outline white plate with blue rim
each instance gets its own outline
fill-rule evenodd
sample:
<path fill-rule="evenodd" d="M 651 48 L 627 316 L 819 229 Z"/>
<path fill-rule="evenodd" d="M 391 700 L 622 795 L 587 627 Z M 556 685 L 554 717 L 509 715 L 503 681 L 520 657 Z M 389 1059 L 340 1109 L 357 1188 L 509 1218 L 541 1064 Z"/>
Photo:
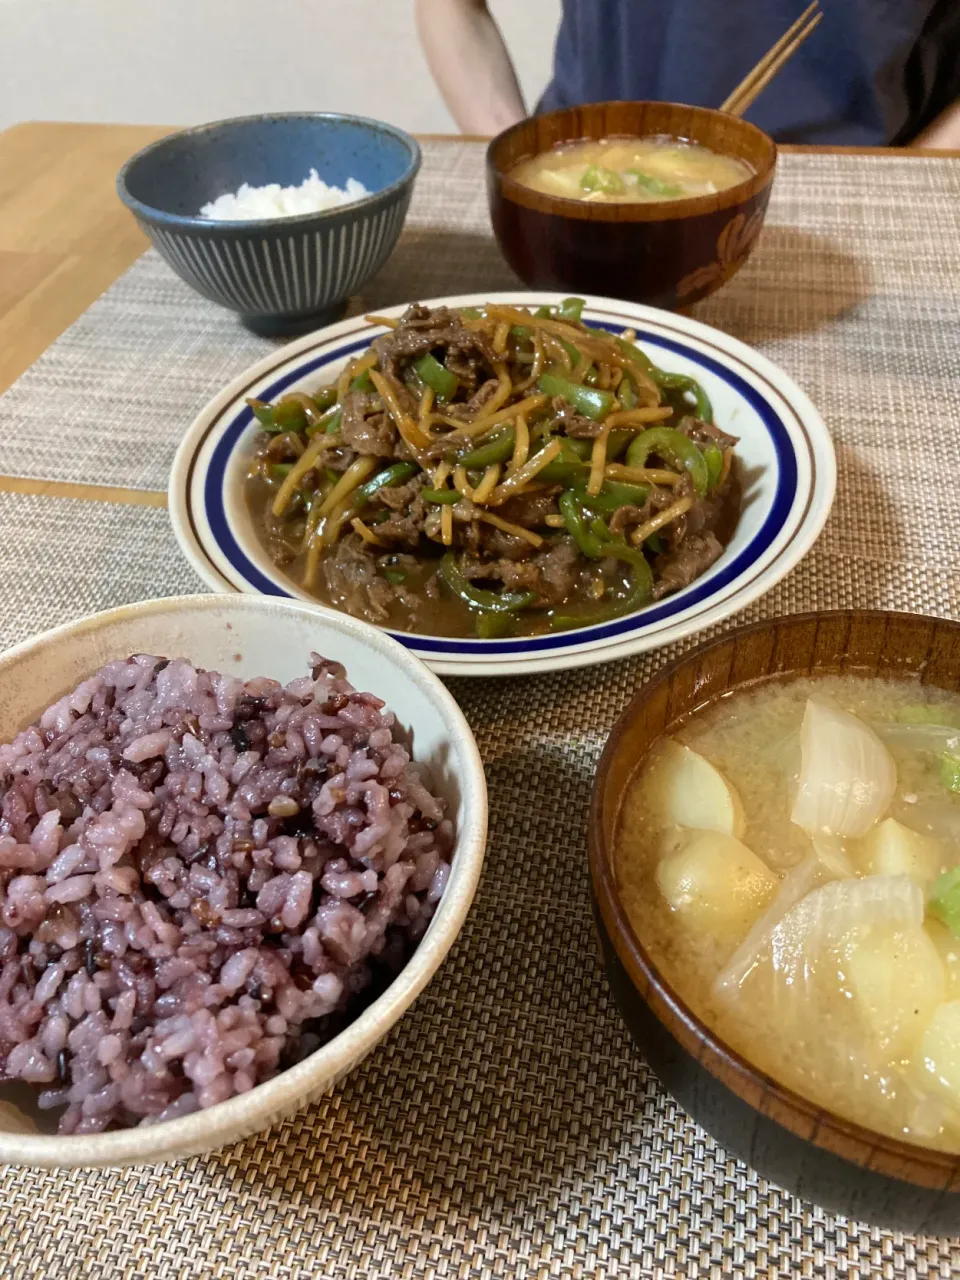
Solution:
<path fill-rule="evenodd" d="M 628 616 L 575 630 L 502 639 L 459 638 L 390 630 L 393 635 L 439 673 L 478 676 L 545 672 L 609 661 L 670 644 L 730 617 L 770 590 L 811 548 L 827 519 L 835 492 L 835 457 L 829 432 L 811 401 L 783 371 L 744 343 L 685 316 L 611 299 L 588 297 L 582 314 L 585 323 L 613 333 L 636 330 L 636 342 L 660 368 L 696 377 L 712 401 L 716 426 L 739 438 L 736 452 L 744 486 L 742 507 L 732 538 L 711 568 L 685 588 Z M 190 563 L 212 589 L 316 600 L 273 562 L 261 542 L 243 492 L 258 426 L 246 399 L 271 400 L 294 389 L 309 391 L 328 383 L 384 329 L 357 316 L 303 337 L 260 361 L 216 396 L 199 415 L 178 448 L 170 479 L 169 506 L 175 534 Z M 495 301 L 533 309 L 562 302 L 562 294 L 510 292 L 425 300 L 425 306 L 480 307 Z M 406 307 L 394 307 L 381 314 L 398 318 Z"/>

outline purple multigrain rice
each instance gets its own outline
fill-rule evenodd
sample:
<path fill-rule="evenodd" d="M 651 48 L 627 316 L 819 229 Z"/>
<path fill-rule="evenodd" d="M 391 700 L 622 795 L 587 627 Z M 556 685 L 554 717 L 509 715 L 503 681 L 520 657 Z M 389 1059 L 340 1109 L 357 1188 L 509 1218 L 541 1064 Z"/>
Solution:
<path fill-rule="evenodd" d="M 312 675 L 283 686 L 269 679 L 246 681 L 196 669 L 185 661 L 138 655 L 105 665 L 0 750 L 0 1080 L 18 1078 L 42 1087 L 40 1107 L 63 1107 L 60 1132 L 83 1133 L 180 1116 L 248 1090 L 335 1033 L 406 960 L 426 928 L 446 883 L 454 835 L 425 773 L 396 739 L 394 717 L 375 696 L 354 691 L 336 665 L 312 654 Z"/>

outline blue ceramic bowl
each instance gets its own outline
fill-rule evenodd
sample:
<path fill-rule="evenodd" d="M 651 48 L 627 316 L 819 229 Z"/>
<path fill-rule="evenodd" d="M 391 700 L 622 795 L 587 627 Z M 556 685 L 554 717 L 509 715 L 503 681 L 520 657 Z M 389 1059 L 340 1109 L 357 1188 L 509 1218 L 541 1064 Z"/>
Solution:
<path fill-rule="evenodd" d="M 403 225 L 421 157 L 417 143 L 403 131 L 375 120 L 332 112 L 253 116 L 222 121 L 179 132 L 146 147 L 127 162 L 117 177 L 117 192 L 168 264 L 202 295 L 237 312 L 252 327 L 262 332 L 291 333 L 317 327 L 340 315 L 349 296 L 381 267 L 394 247 Z M 243 185 L 300 185 L 313 168 L 326 183 L 342 187 L 352 176 L 373 194 L 350 205 L 291 217 L 230 222 L 199 217 L 201 206 Z"/>

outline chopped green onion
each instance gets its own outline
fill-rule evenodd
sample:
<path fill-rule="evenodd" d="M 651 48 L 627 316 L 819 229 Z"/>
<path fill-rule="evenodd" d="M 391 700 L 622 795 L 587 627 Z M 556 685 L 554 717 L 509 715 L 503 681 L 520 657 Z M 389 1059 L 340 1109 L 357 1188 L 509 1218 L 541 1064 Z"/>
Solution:
<path fill-rule="evenodd" d="M 928 905 L 929 912 L 949 928 L 956 936 L 960 937 L 960 865 L 942 874 L 933 884 Z"/>
<path fill-rule="evenodd" d="M 605 194 L 616 195 L 623 194 L 625 186 L 622 176 L 613 170 L 601 166 L 589 165 L 580 179 L 580 189 L 587 193 L 601 192 Z"/>
<path fill-rule="evenodd" d="M 946 751 L 940 758 L 940 777 L 943 784 L 949 791 L 960 794 L 960 757 Z"/>
<path fill-rule="evenodd" d="M 652 194 L 667 197 L 676 197 L 683 195 L 683 189 L 675 184 L 666 183 L 653 176 L 632 168 L 626 172 L 637 184 Z"/>
<path fill-rule="evenodd" d="M 951 727 L 960 728 L 960 716 L 942 704 L 915 704 L 898 709 L 895 714 L 895 719 L 900 723 L 917 725 L 926 724 L 933 724 Z"/>

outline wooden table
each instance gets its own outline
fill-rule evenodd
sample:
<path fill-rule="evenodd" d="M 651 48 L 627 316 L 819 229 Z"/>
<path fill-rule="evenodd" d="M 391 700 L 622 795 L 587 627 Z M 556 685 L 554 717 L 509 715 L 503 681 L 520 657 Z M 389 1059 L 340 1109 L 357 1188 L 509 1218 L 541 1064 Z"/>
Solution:
<path fill-rule="evenodd" d="M 156 126 L 27 123 L 0 133 L 0 393 L 8 387 L 146 248 L 148 242 L 114 192 L 116 171 L 131 154 L 170 130 Z"/>

